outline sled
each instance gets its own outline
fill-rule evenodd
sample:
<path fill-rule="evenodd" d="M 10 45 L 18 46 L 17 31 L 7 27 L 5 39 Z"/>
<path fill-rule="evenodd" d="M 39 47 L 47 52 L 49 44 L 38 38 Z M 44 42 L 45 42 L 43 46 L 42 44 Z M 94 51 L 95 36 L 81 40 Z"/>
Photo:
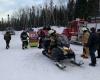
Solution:
<path fill-rule="evenodd" d="M 29 32 L 29 43 L 30 47 L 37 47 L 38 45 L 38 36 L 37 32 Z"/>
<path fill-rule="evenodd" d="M 82 61 L 70 61 L 71 63 L 77 66 L 80 66 L 84 64 L 84 62 Z"/>

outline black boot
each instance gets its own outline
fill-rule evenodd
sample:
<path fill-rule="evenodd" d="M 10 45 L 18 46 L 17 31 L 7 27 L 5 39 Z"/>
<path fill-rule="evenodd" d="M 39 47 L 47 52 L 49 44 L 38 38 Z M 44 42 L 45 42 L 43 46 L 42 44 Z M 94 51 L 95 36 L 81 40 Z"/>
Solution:
<path fill-rule="evenodd" d="M 97 65 L 93 63 L 90 63 L 89 66 L 91 66 L 95 67 Z"/>
<path fill-rule="evenodd" d="M 95 57 L 98 58 L 100 58 L 100 56 Z"/>
<path fill-rule="evenodd" d="M 37 47 L 40 49 L 43 47 L 40 45 Z"/>

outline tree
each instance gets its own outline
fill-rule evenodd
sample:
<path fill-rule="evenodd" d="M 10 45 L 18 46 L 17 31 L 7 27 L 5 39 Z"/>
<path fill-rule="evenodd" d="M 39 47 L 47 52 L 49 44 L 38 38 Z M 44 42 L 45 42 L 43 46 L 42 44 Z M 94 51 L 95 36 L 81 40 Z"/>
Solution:
<path fill-rule="evenodd" d="M 67 8 L 68 12 L 68 20 L 71 21 L 74 19 L 74 13 L 75 5 L 75 1 L 73 0 L 69 0 Z"/>
<path fill-rule="evenodd" d="M 76 0 L 75 11 L 74 17 L 77 18 L 87 19 L 88 14 L 87 11 L 87 0 Z"/>
<path fill-rule="evenodd" d="M 100 0 L 88 0 L 88 16 L 92 16 L 93 17 L 97 15 L 100 15 L 99 13 L 100 1 Z"/>

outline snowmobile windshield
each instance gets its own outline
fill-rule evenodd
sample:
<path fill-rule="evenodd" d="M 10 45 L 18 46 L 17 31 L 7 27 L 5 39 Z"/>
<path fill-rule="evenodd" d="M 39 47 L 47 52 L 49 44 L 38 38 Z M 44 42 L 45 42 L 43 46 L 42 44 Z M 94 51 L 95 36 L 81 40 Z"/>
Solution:
<path fill-rule="evenodd" d="M 60 46 L 64 46 L 69 47 L 70 46 L 69 41 L 67 37 L 67 36 L 61 34 L 61 35 L 58 36 L 58 45 Z"/>

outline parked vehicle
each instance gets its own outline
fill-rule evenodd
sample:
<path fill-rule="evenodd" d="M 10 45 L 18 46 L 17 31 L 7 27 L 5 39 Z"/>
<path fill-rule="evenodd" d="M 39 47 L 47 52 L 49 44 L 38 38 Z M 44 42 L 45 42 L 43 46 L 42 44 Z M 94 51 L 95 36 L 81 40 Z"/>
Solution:
<path fill-rule="evenodd" d="M 79 42 L 80 44 L 82 33 L 82 29 L 84 25 L 85 27 L 87 22 L 82 19 L 77 19 L 79 20 L 74 20 L 70 22 L 69 21 L 69 26 L 63 30 L 62 34 L 66 35 L 68 38 L 70 40 L 74 42 Z"/>

